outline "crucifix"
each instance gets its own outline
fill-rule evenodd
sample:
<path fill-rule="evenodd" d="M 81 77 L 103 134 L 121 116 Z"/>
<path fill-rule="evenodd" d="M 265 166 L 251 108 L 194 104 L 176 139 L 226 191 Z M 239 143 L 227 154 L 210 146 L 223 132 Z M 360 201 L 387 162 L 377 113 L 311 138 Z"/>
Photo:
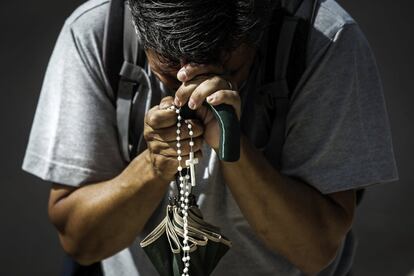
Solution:
<path fill-rule="evenodd" d="M 198 158 L 194 158 L 194 153 L 191 151 L 189 155 L 189 159 L 187 160 L 186 161 L 186 166 L 191 168 L 190 169 L 191 183 L 191 184 L 193 188 L 196 184 L 195 173 L 195 165 L 198 164 Z"/>

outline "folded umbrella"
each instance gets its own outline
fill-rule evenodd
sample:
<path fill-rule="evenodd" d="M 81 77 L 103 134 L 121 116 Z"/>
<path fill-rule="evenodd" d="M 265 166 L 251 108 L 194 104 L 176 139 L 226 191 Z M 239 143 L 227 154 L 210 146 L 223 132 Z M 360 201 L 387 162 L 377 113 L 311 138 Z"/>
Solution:
<path fill-rule="evenodd" d="M 184 223 L 180 209 L 176 203 L 176 200 L 172 200 L 168 206 L 166 211 L 167 215 L 164 219 L 140 244 L 161 276 L 179 276 L 184 268 L 182 260 L 183 254 Z M 231 242 L 221 234 L 219 228 L 204 221 L 200 209 L 194 203 L 194 198 L 188 212 L 188 232 L 191 262 L 190 260 L 189 274 L 193 276 L 205 276 L 210 275 L 220 260 L 231 246 Z"/>

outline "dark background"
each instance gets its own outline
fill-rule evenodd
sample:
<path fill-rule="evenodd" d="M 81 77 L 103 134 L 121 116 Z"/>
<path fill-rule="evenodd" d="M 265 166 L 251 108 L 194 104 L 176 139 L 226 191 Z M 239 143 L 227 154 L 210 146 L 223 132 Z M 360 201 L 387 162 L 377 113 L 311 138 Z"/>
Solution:
<path fill-rule="evenodd" d="M 48 184 L 20 170 L 21 165 L 46 66 L 62 24 L 71 11 L 84 1 L 77 0 L 67 1 L 37 0 L 39 1 L 1 1 L 0 8 L 0 82 L 1 100 L 0 117 L 1 123 L 0 196 L 0 275 L 57 275 L 60 271 L 62 254 L 55 231 L 48 222 L 47 215 Z M 394 142 L 395 152 L 400 175 L 400 182 L 376 186 L 369 189 L 363 202 L 357 212 L 356 227 L 360 243 L 355 262 L 355 275 L 407 275 L 414 270 L 414 177 L 412 157 L 414 150 L 414 130 L 413 126 L 414 114 L 414 92 L 411 85 L 414 77 L 412 68 L 414 64 L 412 52 L 414 48 L 412 12 L 413 2 L 408 0 L 389 1 L 385 0 L 341 0 L 340 2 L 358 22 L 366 34 L 376 55 L 383 80 Z"/>

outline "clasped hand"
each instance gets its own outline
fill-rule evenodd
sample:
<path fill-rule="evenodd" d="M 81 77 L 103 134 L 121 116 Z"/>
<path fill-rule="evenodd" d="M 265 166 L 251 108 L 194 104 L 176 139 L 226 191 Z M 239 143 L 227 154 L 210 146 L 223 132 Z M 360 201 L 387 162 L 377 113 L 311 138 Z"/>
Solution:
<path fill-rule="evenodd" d="M 171 105 L 182 106 L 186 104 L 192 109 L 196 111 L 197 119 L 187 120 L 187 123 L 191 123 L 193 127 L 194 152 L 197 158 L 202 156 L 201 148 L 204 140 L 211 147 L 217 151 L 219 143 L 219 125 L 211 111 L 206 106 L 202 104 L 205 100 L 211 105 L 228 104 L 234 108 L 239 119 L 240 117 L 240 98 L 238 93 L 231 82 L 225 78 L 223 71 L 219 66 L 207 65 L 198 65 L 188 64 L 178 71 L 177 78 L 182 83 L 175 94 L 175 98 L 170 96 L 162 99 L 159 105 L 155 106 L 149 110 L 145 117 L 144 128 L 144 135 L 150 155 L 152 165 L 156 174 L 160 177 L 166 180 L 173 180 L 177 170 L 177 155 L 176 140 L 177 120 L 175 111 L 168 109 Z M 188 158 L 190 149 L 188 145 L 189 143 L 189 135 L 185 131 L 181 133 L 181 155 L 184 161 Z"/>

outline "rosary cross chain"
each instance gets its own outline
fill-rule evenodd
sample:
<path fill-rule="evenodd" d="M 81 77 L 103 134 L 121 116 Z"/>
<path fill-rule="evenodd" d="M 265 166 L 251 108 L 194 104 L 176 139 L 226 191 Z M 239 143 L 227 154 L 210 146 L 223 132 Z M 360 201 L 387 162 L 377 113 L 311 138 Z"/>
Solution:
<path fill-rule="evenodd" d="M 196 185 L 195 172 L 195 165 L 198 164 L 198 158 L 194 158 L 194 153 L 192 152 L 190 152 L 188 161 L 187 159 L 186 162 L 186 166 L 189 167 L 190 167 L 191 183 L 192 186 L 194 187 Z"/>

